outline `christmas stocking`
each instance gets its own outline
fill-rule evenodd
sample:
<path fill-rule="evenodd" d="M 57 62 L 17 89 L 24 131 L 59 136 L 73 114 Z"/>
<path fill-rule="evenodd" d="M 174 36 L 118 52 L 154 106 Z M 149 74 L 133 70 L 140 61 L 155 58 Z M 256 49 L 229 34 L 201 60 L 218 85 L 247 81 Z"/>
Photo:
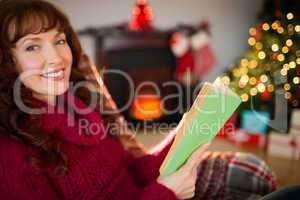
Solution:
<path fill-rule="evenodd" d="M 175 33 L 174 33 L 171 39 L 171 48 L 173 52 L 177 59 L 176 60 L 176 78 L 180 81 L 185 83 L 186 84 L 190 84 L 191 80 L 187 80 L 189 76 L 190 78 L 194 67 L 194 61 L 192 49 L 190 47 L 189 41 L 188 37 L 184 34 L 179 32 Z"/>
<path fill-rule="evenodd" d="M 194 69 L 193 71 L 196 76 L 200 79 L 204 77 L 208 72 L 210 72 L 213 67 L 216 63 L 216 59 L 211 47 L 211 39 L 207 32 L 202 30 L 200 30 L 200 31 L 193 35 L 190 40 L 193 51 L 194 61 Z"/>

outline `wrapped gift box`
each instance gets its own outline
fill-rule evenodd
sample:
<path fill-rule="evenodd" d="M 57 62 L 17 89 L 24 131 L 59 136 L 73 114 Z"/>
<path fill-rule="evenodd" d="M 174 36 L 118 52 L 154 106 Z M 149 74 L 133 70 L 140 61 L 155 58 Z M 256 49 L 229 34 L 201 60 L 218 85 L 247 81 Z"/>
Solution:
<path fill-rule="evenodd" d="M 258 111 L 244 110 L 241 114 L 241 124 L 240 129 L 237 129 L 229 134 L 227 134 L 227 139 L 232 142 L 236 144 L 254 144 L 258 146 L 259 147 L 264 147 L 266 144 L 266 137 L 267 139 L 266 133 L 268 129 L 268 124 L 270 120 L 270 116 L 268 112 Z"/>
<path fill-rule="evenodd" d="M 300 138 L 299 138 L 292 134 L 286 134 L 274 132 L 271 132 L 269 135 L 268 150 L 268 154 L 272 156 L 282 157 L 285 158 L 297 160 L 300 159 Z"/>
<path fill-rule="evenodd" d="M 291 134 L 295 137 L 300 138 L 300 111 L 299 109 L 295 109 L 292 114 L 291 123 L 290 130 L 290 134 Z"/>
<path fill-rule="evenodd" d="M 268 112 L 251 110 L 246 110 L 241 113 L 241 129 L 249 133 L 258 134 L 266 134 L 268 129 L 268 127 L 270 120 L 270 115 Z"/>
<path fill-rule="evenodd" d="M 266 135 L 258 133 L 252 132 L 248 132 L 242 129 L 235 129 L 237 130 L 233 132 L 227 136 L 227 139 L 232 142 L 236 144 L 253 144 L 258 146 L 259 147 L 264 147 L 266 144 Z"/>

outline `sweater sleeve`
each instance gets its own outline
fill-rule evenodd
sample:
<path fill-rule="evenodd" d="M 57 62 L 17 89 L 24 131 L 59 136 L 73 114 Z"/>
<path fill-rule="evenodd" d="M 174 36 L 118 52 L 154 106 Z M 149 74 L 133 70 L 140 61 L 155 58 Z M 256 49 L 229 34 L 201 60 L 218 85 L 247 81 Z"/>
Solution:
<path fill-rule="evenodd" d="M 129 158 L 130 162 L 128 166 L 129 171 L 132 175 L 138 185 L 142 187 L 148 184 L 159 176 L 159 169 L 170 148 L 171 147 L 175 137 L 174 138 L 175 134 L 171 133 L 169 133 L 169 135 L 161 142 L 154 148 L 153 152 L 148 155 L 138 158 L 133 158 L 132 154 L 126 153 Z"/>

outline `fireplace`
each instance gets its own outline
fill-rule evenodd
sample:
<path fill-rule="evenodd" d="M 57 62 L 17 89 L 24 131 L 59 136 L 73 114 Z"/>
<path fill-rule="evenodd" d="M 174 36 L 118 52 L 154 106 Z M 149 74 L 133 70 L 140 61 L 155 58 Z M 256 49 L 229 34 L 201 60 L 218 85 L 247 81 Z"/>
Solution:
<path fill-rule="evenodd" d="M 175 77 L 176 59 L 171 51 L 169 44 L 170 38 L 172 34 L 176 30 L 162 31 L 140 32 L 131 31 L 124 29 L 124 25 L 119 27 L 112 27 L 97 29 L 89 29 L 80 34 L 89 34 L 94 38 L 95 50 L 94 57 L 97 65 L 100 71 L 106 71 L 103 75 L 104 81 L 112 97 L 128 121 L 133 122 L 149 121 L 152 122 L 165 122 L 169 123 L 178 122 L 182 114 L 187 108 L 186 104 L 182 105 L 183 110 L 176 110 L 180 102 L 178 98 L 166 98 L 177 93 L 179 89 L 171 85 L 166 84 L 170 82 L 176 83 Z M 193 100 L 183 97 L 184 101 L 188 101 L 187 106 Z M 186 89 L 181 85 L 183 91 L 183 95 L 186 95 Z"/>

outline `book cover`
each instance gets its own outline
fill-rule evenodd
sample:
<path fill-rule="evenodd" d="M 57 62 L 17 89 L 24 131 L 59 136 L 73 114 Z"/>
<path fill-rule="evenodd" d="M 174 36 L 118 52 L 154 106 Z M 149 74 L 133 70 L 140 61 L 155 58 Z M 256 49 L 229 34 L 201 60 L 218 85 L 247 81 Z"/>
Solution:
<path fill-rule="evenodd" d="M 160 168 L 160 175 L 167 175 L 174 172 L 180 168 L 192 153 L 195 150 L 200 146 L 211 141 L 223 126 L 240 104 L 241 102 L 240 97 L 233 92 L 218 78 L 213 84 L 205 82 L 203 86 L 189 111 L 185 113 L 177 128 L 177 132 L 173 143 Z"/>

